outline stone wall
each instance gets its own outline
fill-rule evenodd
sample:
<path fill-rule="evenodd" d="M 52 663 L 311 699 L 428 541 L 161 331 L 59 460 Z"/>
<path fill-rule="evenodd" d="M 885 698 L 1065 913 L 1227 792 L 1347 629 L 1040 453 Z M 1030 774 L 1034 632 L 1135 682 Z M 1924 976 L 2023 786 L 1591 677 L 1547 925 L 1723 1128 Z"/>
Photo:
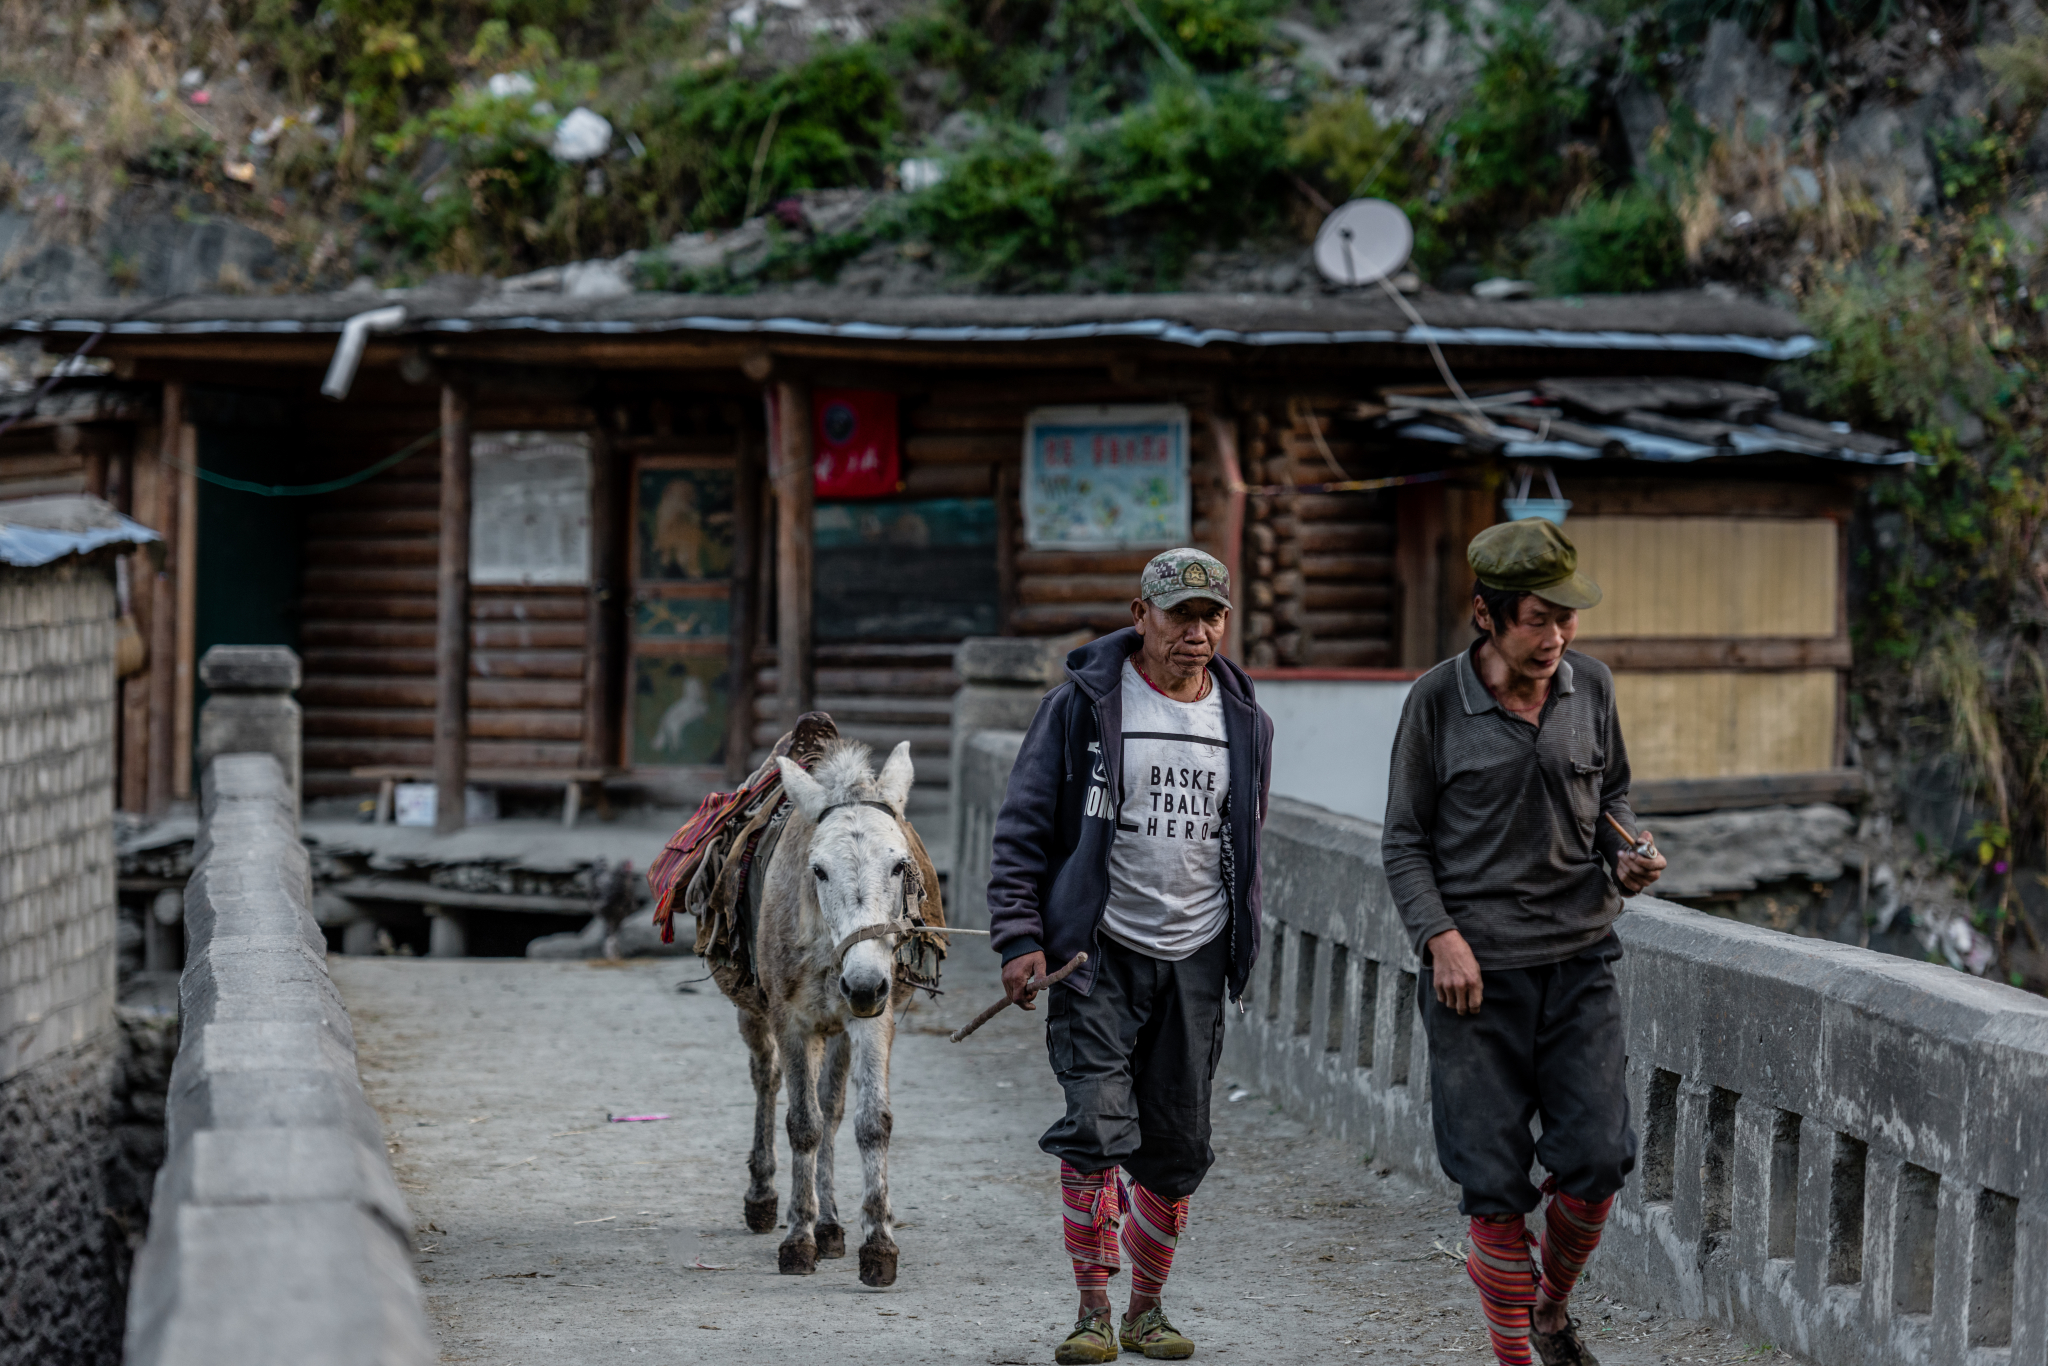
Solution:
<path fill-rule="evenodd" d="M 253 1366 L 270 1362 L 422 1364 L 437 1360 L 409 1253 L 411 1219 L 389 1167 L 382 1125 L 360 1089 L 351 1022 L 326 969 L 326 943 L 310 909 L 309 855 L 297 836 L 297 810 L 284 769 L 270 754 L 228 754 L 213 760 L 203 775 L 199 856 L 186 891 L 187 958 L 181 981 L 181 1034 L 168 1100 L 169 1153 L 156 1185 L 149 1239 L 136 1263 L 128 1314 L 126 1359 L 130 1366 Z"/>
<path fill-rule="evenodd" d="M 111 568 L 101 560 L 72 558 L 32 569 L 0 566 L 0 1366 L 58 1366 L 115 1361 L 122 1327 L 118 1285 L 126 1263 L 126 1246 L 109 1217 L 110 1109 L 121 1059 L 115 1022 L 117 920 L 112 829 L 114 593 Z"/>
<path fill-rule="evenodd" d="M 1593 1269 L 1604 1289 L 1634 1303 L 1716 1321 L 1833 1366 L 2048 1366 L 2048 1037 L 2048 1000 L 1938 966 L 1744 925 L 1643 897 L 1619 920 L 1629 1091 L 1643 1157 L 1619 1200 Z M 1266 937 L 1242 1017 L 1230 1011 L 1223 1074 L 1260 1090 L 1323 1131 L 1453 1192 L 1437 1167 L 1429 1122 L 1429 1056 L 1415 999 L 1417 966 L 1379 864 L 1379 825 L 1276 797 L 1262 845 Z M 970 822 L 999 805 L 1016 736 L 977 736 L 960 801 Z M 978 825 L 980 883 L 963 876 L 962 891 L 986 886 L 986 836 Z"/>

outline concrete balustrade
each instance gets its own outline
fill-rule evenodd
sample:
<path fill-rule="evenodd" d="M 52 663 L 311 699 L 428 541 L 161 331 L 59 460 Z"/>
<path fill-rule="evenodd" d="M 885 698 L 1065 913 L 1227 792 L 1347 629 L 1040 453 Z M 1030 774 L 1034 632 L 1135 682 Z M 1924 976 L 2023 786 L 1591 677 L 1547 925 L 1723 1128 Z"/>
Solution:
<path fill-rule="evenodd" d="M 168 1156 L 155 1190 L 149 1238 L 137 1260 L 130 1295 L 125 1361 L 133 1366 L 236 1366 L 288 1361 L 304 1366 L 400 1366 L 437 1361 L 410 1255 L 411 1218 L 388 1165 L 381 1123 L 362 1093 L 350 1020 L 326 969 L 324 936 L 310 913 L 309 859 L 297 836 L 297 806 L 285 770 L 272 754 L 236 753 L 215 757 L 203 773 L 200 855 L 186 892 L 187 959 L 181 982 L 182 1032 L 167 1105 Z"/>
<path fill-rule="evenodd" d="M 1630 1302 L 1716 1322 L 1835 1366 L 2048 1366 L 2048 1000 L 1938 966 L 1752 927 L 1641 896 L 1619 921 L 1630 1100 L 1643 1149 L 1594 1262 L 1600 1287 Z M 1230 1010 L 1223 1075 L 1259 1089 L 1299 1117 L 1455 1194 L 1437 1167 L 1429 1120 L 1429 1059 L 1416 1001 L 1416 962 L 1382 874 L 1378 825 L 1276 797 L 1262 847 L 1265 944 L 1242 1015 Z M 993 730 L 973 737 L 963 767 L 961 901 L 986 885 L 987 839 L 1021 735 Z"/>

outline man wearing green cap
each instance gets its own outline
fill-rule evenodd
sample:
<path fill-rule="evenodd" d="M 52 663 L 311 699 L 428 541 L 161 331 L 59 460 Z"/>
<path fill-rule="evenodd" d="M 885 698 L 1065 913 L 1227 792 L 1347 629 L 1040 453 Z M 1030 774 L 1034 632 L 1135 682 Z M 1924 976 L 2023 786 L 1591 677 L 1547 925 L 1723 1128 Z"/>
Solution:
<path fill-rule="evenodd" d="M 1085 950 L 1089 961 L 1048 994 L 1048 1057 L 1065 1095 L 1065 1114 L 1042 1135 L 1040 1147 L 1061 1162 L 1062 1228 L 1080 1302 L 1078 1321 L 1054 1354 L 1066 1366 L 1113 1361 L 1124 1350 L 1153 1359 L 1185 1359 L 1195 1346 L 1169 1322 L 1161 1299 L 1192 1196 L 1211 1164 L 1210 1089 L 1223 1040 L 1225 995 L 1240 999 L 1259 951 L 1259 839 L 1268 801 L 1273 728 L 1244 672 L 1219 653 L 1231 606 L 1228 568 L 1201 550 L 1181 547 L 1155 556 L 1140 575 L 1130 626 L 1084 645 L 1067 656 L 1068 681 L 1045 697 L 1019 751 L 995 826 L 987 897 L 992 935 L 1011 999 L 1032 1010 L 1036 981 Z M 1131 1273 L 1129 1311 L 1116 1321 L 1107 1286 L 1128 1260 Z"/>
<path fill-rule="evenodd" d="M 1633 829 L 1629 769 L 1608 669 L 1571 648 L 1579 612 L 1600 602 L 1600 588 L 1578 570 L 1576 549 L 1557 525 L 1535 518 L 1490 527 L 1472 540 L 1474 644 L 1419 678 L 1406 701 L 1394 745 L 1382 848 L 1387 879 L 1421 961 L 1417 994 L 1430 1047 L 1432 1118 L 1440 1164 L 1461 1189 L 1460 1211 L 1472 1219 L 1468 1272 L 1479 1289 L 1497 1359 L 1506 1366 L 1529 1366 L 1531 1342 L 1547 1366 L 1597 1366 L 1567 1314 L 1566 1302 L 1637 1154 L 1624 1085 L 1623 1035 L 1613 967 L 1622 950 L 1611 928 L 1624 895 L 1643 891 L 1666 865 L 1645 831 L 1630 845 L 1609 822 Z M 1530 1259 L 1523 1220 L 1548 1193 L 1540 1270 Z M 1541 1190 L 1528 1179 L 1533 1158 L 1550 1174 Z M 1530 1120 L 1541 1114 L 1542 1137 L 1531 1139 Z"/>

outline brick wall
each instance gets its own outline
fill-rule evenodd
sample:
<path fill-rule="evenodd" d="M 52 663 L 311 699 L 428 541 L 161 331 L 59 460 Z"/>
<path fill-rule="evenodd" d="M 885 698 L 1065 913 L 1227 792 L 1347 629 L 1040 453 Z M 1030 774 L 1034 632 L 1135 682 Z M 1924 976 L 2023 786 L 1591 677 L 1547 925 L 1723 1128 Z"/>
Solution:
<path fill-rule="evenodd" d="M 117 918 L 112 830 L 114 594 L 111 569 L 103 557 L 29 569 L 0 566 L 0 1366 L 61 1366 L 118 1361 L 125 1249 L 108 1219 L 109 1110 L 121 1052 L 115 1023 Z"/>

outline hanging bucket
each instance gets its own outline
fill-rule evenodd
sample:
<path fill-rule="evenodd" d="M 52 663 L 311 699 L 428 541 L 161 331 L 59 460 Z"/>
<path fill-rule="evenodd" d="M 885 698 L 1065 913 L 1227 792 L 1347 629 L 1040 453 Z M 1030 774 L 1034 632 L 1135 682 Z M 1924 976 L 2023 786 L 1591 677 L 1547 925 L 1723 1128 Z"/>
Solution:
<path fill-rule="evenodd" d="M 1502 507 L 1509 520 L 1540 518 L 1559 526 L 1563 525 L 1572 502 L 1563 498 L 1553 472 L 1547 464 L 1540 467 L 1550 494 L 1548 498 L 1533 498 L 1528 495 L 1537 466 L 1524 464 L 1517 467 L 1519 483 L 1512 494 L 1502 500 Z"/>
<path fill-rule="evenodd" d="M 1527 518 L 1540 518 L 1562 527 L 1572 504 L 1570 500 L 1559 499 L 1525 498 L 1503 499 L 1502 506 L 1509 520 L 1519 520 Z"/>

